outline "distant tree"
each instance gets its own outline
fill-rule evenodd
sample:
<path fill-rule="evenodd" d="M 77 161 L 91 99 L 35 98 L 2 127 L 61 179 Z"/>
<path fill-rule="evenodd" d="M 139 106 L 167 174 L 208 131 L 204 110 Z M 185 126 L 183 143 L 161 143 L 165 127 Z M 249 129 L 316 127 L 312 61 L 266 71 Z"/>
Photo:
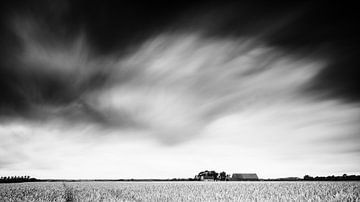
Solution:
<path fill-rule="evenodd" d="M 226 172 L 222 171 L 224 172 L 220 172 L 219 177 L 219 178 L 221 181 L 225 181 L 226 179 Z"/>
<path fill-rule="evenodd" d="M 214 179 L 215 180 L 219 179 L 218 178 L 218 173 L 215 171 L 210 171 L 208 175 Z"/>
<path fill-rule="evenodd" d="M 305 175 L 304 178 L 304 180 L 313 180 L 314 178 L 308 175 Z"/>

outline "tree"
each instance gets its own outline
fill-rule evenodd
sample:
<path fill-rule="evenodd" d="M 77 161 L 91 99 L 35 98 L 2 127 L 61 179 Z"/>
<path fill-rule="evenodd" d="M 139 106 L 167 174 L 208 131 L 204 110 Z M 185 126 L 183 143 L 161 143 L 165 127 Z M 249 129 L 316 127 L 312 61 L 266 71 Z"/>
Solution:
<path fill-rule="evenodd" d="M 313 180 L 314 178 L 308 175 L 305 175 L 304 178 L 304 180 Z"/>
<path fill-rule="evenodd" d="M 219 177 L 221 181 L 225 181 L 226 179 L 226 172 L 222 171 L 224 172 L 220 172 Z"/>

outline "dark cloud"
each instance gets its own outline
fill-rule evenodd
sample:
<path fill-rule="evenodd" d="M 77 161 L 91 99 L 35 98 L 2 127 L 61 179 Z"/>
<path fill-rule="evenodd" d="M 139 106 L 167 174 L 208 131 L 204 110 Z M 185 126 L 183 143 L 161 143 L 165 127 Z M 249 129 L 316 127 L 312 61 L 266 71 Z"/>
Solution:
<path fill-rule="evenodd" d="M 55 64 L 43 63 L 26 64 L 18 62 L 17 54 L 23 49 L 24 40 L 28 40 L 14 31 L 14 25 L 34 40 L 47 42 L 42 46 L 59 46 L 73 43 L 78 35 L 82 33 L 86 34 L 86 42 L 92 46 L 93 54 L 86 57 L 101 61 L 101 57 L 111 55 L 123 56 L 130 53 L 146 40 L 164 31 L 196 30 L 204 32 L 207 37 L 236 38 L 247 36 L 256 37 L 266 43 L 292 53 L 303 54 L 312 54 L 329 59 L 330 63 L 318 76 L 311 85 L 311 89 L 314 94 L 338 97 L 357 102 L 359 97 L 359 75 L 357 53 L 358 32 L 356 28 L 358 16 L 355 5 L 346 5 L 330 4 L 323 1 L 315 2 L 291 2 L 279 1 L 271 3 L 229 2 L 218 1 L 206 2 L 198 1 L 191 3 L 180 2 L 148 1 L 144 3 L 137 1 L 43 1 L 26 2 L 14 1 L 2 2 L 1 40 L 0 99 L 0 112 L 2 116 L 33 116 L 40 106 L 63 107 L 65 111 L 73 106 L 80 106 L 81 113 L 76 113 L 71 117 L 90 117 L 95 120 L 106 120 L 106 115 L 99 113 L 87 105 L 80 104 L 83 95 L 90 91 L 97 90 L 111 80 L 111 71 L 108 71 L 103 63 L 94 64 L 96 70 L 92 71 L 84 76 L 76 76 L 73 70 L 64 73 L 61 69 L 39 70 L 38 66 L 44 69 Z M 25 28 L 30 22 L 31 27 L 39 27 L 27 34 Z M 127 80 L 131 78 L 131 72 L 122 78 L 116 77 L 121 80 Z M 46 47 L 43 51 L 49 51 Z"/>
<path fill-rule="evenodd" d="M 331 62 L 318 77 L 313 87 L 316 93 L 323 94 L 327 97 L 332 96 L 338 97 L 350 101 L 358 102 L 360 97 L 359 68 L 359 61 L 357 58 L 360 50 L 357 44 L 359 44 L 359 30 L 356 25 L 358 24 L 359 15 L 358 11 L 359 7 L 355 4 L 347 3 L 342 4 L 338 3 L 332 4 L 324 1 L 316 3 L 309 3 L 306 8 L 306 12 L 298 18 L 284 26 L 275 33 L 268 36 L 267 41 L 279 46 L 290 51 L 298 51 L 307 53 L 315 50 L 317 54 Z"/>

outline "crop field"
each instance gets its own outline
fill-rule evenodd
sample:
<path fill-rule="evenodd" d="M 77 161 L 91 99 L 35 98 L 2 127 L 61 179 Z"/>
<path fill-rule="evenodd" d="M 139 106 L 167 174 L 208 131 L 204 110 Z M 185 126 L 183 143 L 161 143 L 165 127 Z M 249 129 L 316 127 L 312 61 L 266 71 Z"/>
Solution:
<path fill-rule="evenodd" d="M 360 201 L 360 182 L 65 182 L 34 182 L 30 183 L 0 184 L 0 201 Z"/>

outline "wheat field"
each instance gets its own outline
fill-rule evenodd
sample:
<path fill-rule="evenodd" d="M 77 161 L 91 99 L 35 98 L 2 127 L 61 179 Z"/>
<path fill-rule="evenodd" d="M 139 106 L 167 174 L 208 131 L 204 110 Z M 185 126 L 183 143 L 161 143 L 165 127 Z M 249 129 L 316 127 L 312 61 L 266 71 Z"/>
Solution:
<path fill-rule="evenodd" d="M 0 201 L 360 201 L 360 182 L 64 182 L 35 182 L 31 183 L 0 184 Z"/>

